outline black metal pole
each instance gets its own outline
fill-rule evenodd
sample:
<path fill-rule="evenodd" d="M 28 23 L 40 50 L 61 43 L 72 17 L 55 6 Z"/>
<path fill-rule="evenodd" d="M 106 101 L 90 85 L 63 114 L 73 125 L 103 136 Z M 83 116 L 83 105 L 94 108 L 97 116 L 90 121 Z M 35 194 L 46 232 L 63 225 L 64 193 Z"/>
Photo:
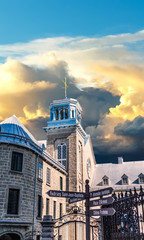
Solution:
<path fill-rule="evenodd" d="M 88 179 L 84 182 L 86 182 L 85 188 L 86 196 L 86 202 L 85 203 L 86 209 L 85 213 L 86 217 L 86 240 L 90 240 L 90 223 L 89 208 L 89 180 Z"/>

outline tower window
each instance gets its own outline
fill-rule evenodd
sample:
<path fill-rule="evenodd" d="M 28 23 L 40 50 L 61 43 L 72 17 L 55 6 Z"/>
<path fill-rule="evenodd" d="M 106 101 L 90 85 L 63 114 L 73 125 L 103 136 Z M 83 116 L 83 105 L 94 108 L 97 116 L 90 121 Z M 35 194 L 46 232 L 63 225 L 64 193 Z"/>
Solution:
<path fill-rule="evenodd" d="M 74 118 L 74 110 L 72 110 L 72 118 Z"/>
<path fill-rule="evenodd" d="M 23 154 L 21 153 L 16 152 L 12 152 L 12 157 L 11 166 L 11 170 L 18 171 L 18 172 L 22 172 L 22 166 L 23 158 Z"/>
<path fill-rule="evenodd" d="M 65 119 L 68 119 L 68 108 L 65 108 Z"/>
<path fill-rule="evenodd" d="M 57 158 L 60 163 L 62 163 L 66 168 L 66 144 L 62 143 L 63 144 L 58 145 L 57 150 Z"/>
<path fill-rule="evenodd" d="M 60 110 L 56 109 L 56 120 L 60 119 L 59 118 L 59 111 Z"/>
<path fill-rule="evenodd" d="M 60 111 L 60 118 L 62 121 L 63 117 L 63 108 L 61 108 Z"/>
<path fill-rule="evenodd" d="M 8 205 L 7 214 L 18 214 L 19 200 L 19 194 L 20 190 L 18 189 L 9 189 Z"/>

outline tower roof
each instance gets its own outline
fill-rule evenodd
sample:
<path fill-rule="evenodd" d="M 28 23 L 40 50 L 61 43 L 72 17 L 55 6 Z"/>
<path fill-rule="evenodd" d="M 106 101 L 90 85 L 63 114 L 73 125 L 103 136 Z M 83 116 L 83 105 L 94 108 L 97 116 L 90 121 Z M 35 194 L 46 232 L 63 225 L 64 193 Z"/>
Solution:
<path fill-rule="evenodd" d="M 81 115 L 82 109 L 79 103 L 76 99 L 70 98 L 63 98 L 65 99 L 58 100 L 54 100 L 50 105 L 50 121 L 48 121 L 47 125 L 48 126 L 43 129 L 46 130 L 46 131 L 50 129 L 57 128 L 74 126 L 81 125 Z"/>
<path fill-rule="evenodd" d="M 1 128 L 1 132 L 12 134 L 13 134 L 23 137 L 30 139 L 34 142 L 39 145 L 39 143 L 37 141 L 24 125 L 23 125 L 15 115 L 14 115 L 9 118 L 5 120 L 0 123 Z"/>

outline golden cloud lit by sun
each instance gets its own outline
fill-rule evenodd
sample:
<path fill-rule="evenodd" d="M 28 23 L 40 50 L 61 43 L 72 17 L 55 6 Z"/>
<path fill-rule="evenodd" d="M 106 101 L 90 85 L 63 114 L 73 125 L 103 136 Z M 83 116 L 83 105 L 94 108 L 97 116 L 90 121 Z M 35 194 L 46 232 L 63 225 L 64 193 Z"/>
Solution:
<path fill-rule="evenodd" d="M 0 121 L 15 113 L 25 125 L 30 120 L 37 119 L 41 117 L 45 118 L 49 116 L 48 109 L 46 105 L 46 99 L 50 96 L 47 96 L 46 90 L 54 90 L 58 84 L 58 79 L 61 81 L 67 75 L 73 79 L 73 84 L 83 91 L 87 88 L 97 88 L 105 90 L 109 92 L 114 96 L 119 96 L 119 104 L 109 108 L 109 113 L 106 113 L 101 121 L 102 125 L 100 123 L 94 133 L 90 126 L 89 130 L 95 138 L 98 131 L 102 133 L 101 137 L 108 141 L 114 140 L 119 137 L 114 134 L 114 128 L 119 123 L 123 123 L 127 120 L 131 121 L 140 116 L 144 117 L 144 96 L 143 92 L 144 66 L 144 61 L 139 53 L 129 50 L 125 43 L 129 44 L 144 39 L 144 32 L 143 31 L 133 34 L 133 38 L 128 34 L 114 36 L 107 36 L 101 39 L 75 38 L 57 38 L 34 41 L 21 46 L 20 45 L 8 46 L 10 53 L 14 51 L 12 56 L 6 60 L 4 64 L 0 64 L 0 87 L 1 91 L 0 96 Z M 26 53 L 18 57 L 14 55 L 17 51 L 23 52 L 26 48 Z M 6 46 L 0 48 L 4 55 L 7 53 Z M 54 100 L 58 96 L 51 96 L 49 100 Z"/>

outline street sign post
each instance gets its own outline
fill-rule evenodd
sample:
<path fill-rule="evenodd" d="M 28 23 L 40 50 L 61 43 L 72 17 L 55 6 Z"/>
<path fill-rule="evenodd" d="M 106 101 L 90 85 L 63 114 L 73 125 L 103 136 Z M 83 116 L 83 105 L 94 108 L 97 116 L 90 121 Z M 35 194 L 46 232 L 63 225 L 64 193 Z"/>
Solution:
<path fill-rule="evenodd" d="M 98 209 L 90 210 L 90 216 L 111 216 L 115 214 L 115 209 L 113 208 L 105 208 L 101 209 Z"/>
<path fill-rule="evenodd" d="M 56 197 L 65 198 L 69 198 L 68 203 L 69 201 L 69 204 L 78 202 L 84 200 L 85 200 L 85 205 L 86 227 L 86 240 L 90 240 L 90 216 L 111 216 L 115 214 L 115 209 L 113 208 L 108 208 L 96 209 L 90 210 L 90 207 L 98 206 L 103 205 L 108 205 L 113 203 L 114 202 L 114 198 L 112 197 L 102 198 L 103 196 L 111 194 L 113 190 L 111 187 L 104 189 L 99 190 L 91 192 L 89 192 L 89 180 L 86 180 L 85 188 L 85 192 L 78 192 L 64 191 L 50 190 L 46 193 L 51 197 Z M 99 198 L 97 197 L 102 197 L 99 199 L 95 199 L 91 201 L 89 200 L 92 198 Z"/>
<path fill-rule="evenodd" d="M 102 205 L 108 205 L 113 203 L 114 202 L 114 198 L 112 197 L 106 197 L 108 198 L 103 198 L 91 201 L 90 202 L 90 207 L 92 207 Z"/>
<path fill-rule="evenodd" d="M 57 197 L 64 198 L 62 197 L 67 198 L 83 198 L 84 200 L 85 196 L 85 193 L 81 192 L 75 192 L 63 191 L 51 190 L 50 190 L 46 193 L 50 196 L 53 197 Z"/>

